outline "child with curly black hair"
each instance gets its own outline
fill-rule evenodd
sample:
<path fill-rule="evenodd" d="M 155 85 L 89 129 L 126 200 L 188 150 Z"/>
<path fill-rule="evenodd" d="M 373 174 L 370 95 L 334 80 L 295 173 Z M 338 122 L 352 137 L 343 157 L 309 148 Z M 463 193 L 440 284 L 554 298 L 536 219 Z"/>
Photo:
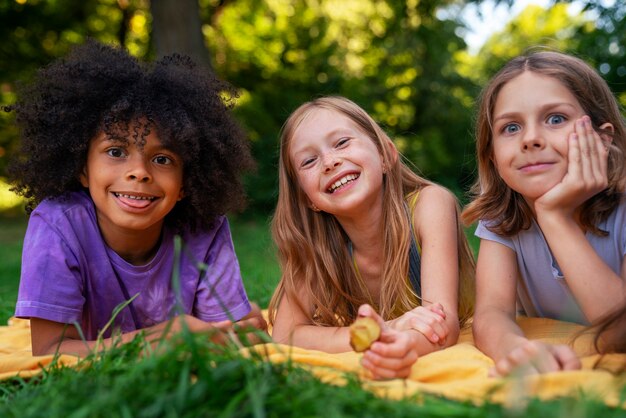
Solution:
<path fill-rule="evenodd" d="M 21 148 L 9 167 L 9 175 L 15 191 L 27 198 L 30 217 L 24 244 L 21 278 L 15 316 L 31 319 L 33 355 L 55 352 L 85 354 L 95 347 L 101 335 L 105 346 L 118 341 L 129 341 L 142 329 L 150 341 L 179 330 L 183 323 L 194 332 L 226 331 L 235 321 L 261 329 L 267 327 L 257 307 L 248 303 L 227 221 L 223 214 L 242 207 L 244 196 L 240 175 L 253 165 L 244 133 L 232 118 L 227 98 L 237 95 L 231 86 L 198 67 L 187 57 L 172 54 L 149 66 L 139 62 L 123 50 L 91 40 L 39 72 L 34 82 L 22 90 L 17 103 L 7 109 L 14 112 L 22 134 Z M 179 259 L 175 247 L 175 235 L 180 235 L 184 244 Z M 115 316 L 115 308 L 126 301 L 127 305 Z M 114 317 L 112 329 L 122 332 L 113 334 L 108 322 Z"/>

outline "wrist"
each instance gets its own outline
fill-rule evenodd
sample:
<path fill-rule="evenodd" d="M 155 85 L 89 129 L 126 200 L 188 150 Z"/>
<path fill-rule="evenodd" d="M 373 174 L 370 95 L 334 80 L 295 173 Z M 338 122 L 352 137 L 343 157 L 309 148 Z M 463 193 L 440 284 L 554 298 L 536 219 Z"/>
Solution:
<path fill-rule="evenodd" d="M 544 230 L 548 228 L 559 227 L 567 227 L 578 226 L 573 211 L 565 210 L 544 210 L 537 207 L 535 212 L 538 225 Z"/>

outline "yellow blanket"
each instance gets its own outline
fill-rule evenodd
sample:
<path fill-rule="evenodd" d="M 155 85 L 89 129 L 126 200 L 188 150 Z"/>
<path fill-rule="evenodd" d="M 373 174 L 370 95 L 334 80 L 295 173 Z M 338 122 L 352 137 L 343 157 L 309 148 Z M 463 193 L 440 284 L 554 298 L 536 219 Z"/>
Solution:
<path fill-rule="evenodd" d="M 368 379 L 359 362 L 361 355 L 353 352 L 331 354 L 277 344 L 256 345 L 252 350 L 261 353 L 274 362 L 290 361 L 311 371 L 319 378 L 327 383 L 338 384 L 345 382 L 345 372 L 354 372 L 363 378 L 364 387 L 381 396 L 397 399 L 419 393 L 426 393 L 443 396 L 450 399 L 480 403 L 486 400 L 511 405 L 522 404 L 529 396 L 536 396 L 542 399 L 551 399 L 563 396 L 577 396 L 582 393 L 599 399 L 610 405 L 618 405 L 620 390 L 625 384 L 624 375 L 615 375 L 606 370 L 592 368 L 599 357 L 595 355 L 587 355 L 590 351 L 591 336 L 585 335 L 573 341 L 571 337 L 582 328 L 577 325 L 545 319 L 521 318 L 518 322 L 529 337 L 553 343 L 573 343 L 574 348 L 582 357 L 583 369 L 578 371 L 554 373 L 524 378 L 488 378 L 488 370 L 494 363 L 474 346 L 470 330 L 464 330 L 457 345 L 422 357 L 414 365 L 410 378 L 405 380 L 373 381 Z M 0 380 L 14 376 L 29 377 L 38 373 L 52 362 L 53 355 L 33 357 L 30 350 L 30 331 L 28 321 L 11 319 L 8 326 L 0 326 Z M 620 366 L 626 362 L 626 355 L 605 356 L 603 365 L 609 368 Z M 57 362 L 66 366 L 74 366 L 80 361 L 76 357 L 64 355 Z"/>
<path fill-rule="evenodd" d="M 421 393 L 428 393 L 456 400 L 478 403 L 487 400 L 512 406 L 521 405 L 531 396 L 546 400 L 566 396 L 578 396 L 582 393 L 603 401 L 609 405 L 616 406 L 620 404 L 620 391 L 626 383 L 626 375 L 612 374 L 608 369 L 617 370 L 626 362 L 626 355 L 612 355 L 604 357 L 600 368 L 593 368 L 600 356 L 592 354 L 592 335 L 583 335 L 575 339 L 571 338 L 583 329 L 580 325 L 539 318 L 519 318 L 518 322 L 528 337 L 552 343 L 570 343 L 582 358 L 583 368 L 577 371 L 553 373 L 522 378 L 489 378 L 488 373 L 494 362 L 474 346 L 470 329 L 463 330 L 458 345 L 420 357 L 414 365 L 410 377 L 405 380 L 373 381 L 368 379 L 366 373 L 359 363 L 361 355 L 353 352 L 333 354 L 276 344 L 267 344 L 254 347 L 255 351 L 264 354 L 273 362 L 290 361 L 307 368 L 323 381 L 335 384 L 343 384 L 345 371 L 357 373 L 363 379 L 364 387 L 381 396 L 397 399 Z"/>
<path fill-rule="evenodd" d="M 42 368 L 49 366 L 55 357 L 51 355 L 34 357 L 31 352 L 30 331 L 29 321 L 25 320 L 13 318 L 9 320 L 8 326 L 0 326 L 0 381 L 11 377 L 18 376 L 25 378 L 30 377 L 41 372 Z M 57 364 L 67 366 L 73 366 L 77 364 L 79 359 L 73 356 L 63 355 L 57 359 Z"/>

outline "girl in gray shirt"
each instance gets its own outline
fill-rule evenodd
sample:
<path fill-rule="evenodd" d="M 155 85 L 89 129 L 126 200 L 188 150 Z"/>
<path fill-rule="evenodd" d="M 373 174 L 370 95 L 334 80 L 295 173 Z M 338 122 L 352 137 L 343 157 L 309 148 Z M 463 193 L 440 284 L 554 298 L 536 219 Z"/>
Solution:
<path fill-rule="evenodd" d="M 480 100 L 476 134 L 479 176 L 473 190 L 475 198 L 464 211 L 463 220 L 468 224 L 480 220 L 476 233 L 481 239 L 476 275 L 477 297 L 473 328 L 476 345 L 496 362 L 492 375 L 506 375 L 514 371 L 538 373 L 579 368 L 581 364 L 569 346 L 554 346 L 527 339 L 515 321 L 518 310 L 527 316 L 544 317 L 586 324 L 594 323 L 624 303 L 624 278 L 626 274 L 623 261 L 626 250 L 624 186 L 625 168 L 626 128 L 617 102 L 606 83 L 593 68 L 580 59 L 560 53 L 543 51 L 513 59 L 500 70 L 483 90 Z"/>

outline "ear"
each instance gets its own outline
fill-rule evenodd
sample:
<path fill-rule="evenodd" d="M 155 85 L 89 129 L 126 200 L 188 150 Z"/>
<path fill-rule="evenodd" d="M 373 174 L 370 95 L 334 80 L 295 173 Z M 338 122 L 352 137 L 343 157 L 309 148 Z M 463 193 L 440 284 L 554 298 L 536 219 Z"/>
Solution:
<path fill-rule="evenodd" d="M 87 172 L 87 167 L 85 166 L 79 176 L 79 180 L 83 187 L 88 188 L 89 182 Z"/>
<path fill-rule="evenodd" d="M 391 162 L 393 164 L 395 164 L 398 160 L 398 151 L 395 145 L 390 139 L 386 139 L 384 142 L 384 146 L 385 145 L 390 156 Z"/>
<path fill-rule="evenodd" d="M 610 123 L 606 123 L 602 124 L 599 128 L 599 132 L 601 139 L 609 144 L 612 143 L 614 131 L 614 126 Z"/>
<path fill-rule="evenodd" d="M 181 201 L 185 196 L 184 190 L 181 186 L 177 200 L 177 201 Z"/>

